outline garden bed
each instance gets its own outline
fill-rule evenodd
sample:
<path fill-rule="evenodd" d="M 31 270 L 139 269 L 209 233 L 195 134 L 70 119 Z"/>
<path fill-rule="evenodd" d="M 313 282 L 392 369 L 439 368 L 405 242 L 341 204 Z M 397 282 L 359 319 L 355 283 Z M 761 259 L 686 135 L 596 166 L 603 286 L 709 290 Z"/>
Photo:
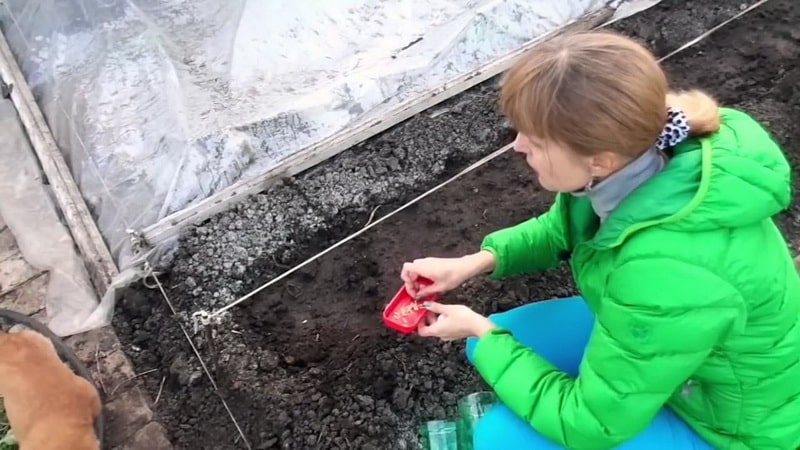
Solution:
<path fill-rule="evenodd" d="M 458 396 L 483 388 L 482 382 L 464 360 L 463 345 L 403 336 L 382 327 L 380 310 L 399 287 L 399 269 L 404 261 L 424 255 L 453 256 L 474 251 L 485 234 L 545 211 L 553 196 L 540 190 L 522 160 L 510 151 L 437 192 L 234 309 L 218 332 L 215 359 L 199 335 L 196 340 L 205 359 L 215 365 L 218 386 L 253 448 L 342 448 L 373 449 L 412 448 L 418 423 L 451 415 Z M 512 139 L 495 112 L 492 81 L 460 95 L 438 109 L 444 114 L 423 114 L 283 186 L 255 198 L 191 231 L 183 240 L 172 272 L 161 280 L 183 318 L 200 308 L 214 308 L 270 279 L 364 225 L 379 203 L 378 217 Z M 800 6 L 791 0 L 773 0 L 664 63 L 676 87 L 705 87 L 726 104 L 747 110 L 768 125 L 796 163 L 800 149 L 800 29 Z M 159 292 L 139 286 L 130 290 L 119 304 L 114 326 L 139 372 L 157 369 L 138 379 L 153 398 L 160 398 L 154 409 L 168 429 L 175 448 L 245 448 L 234 425 L 210 385 Z M 662 56 L 738 12 L 742 2 L 720 1 L 684 2 L 664 0 L 660 5 L 613 26 L 644 41 Z M 505 310 L 528 301 L 568 295 L 574 291 L 569 274 L 564 269 L 500 283 L 478 279 L 446 297 L 446 301 L 466 303 L 485 313 Z M 380 179 L 379 167 L 390 181 L 378 195 L 369 182 L 347 184 L 349 192 L 332 198 L 330 187 L 348 174 L 361 180 Z M 779 223 L 792 239 L 800 238 L 797 206 L 780 216 Z M 448 142 L 466 147 L 463 152 L 446 149 Z M 397 180 L 397 172 L 415 174 Z"/>

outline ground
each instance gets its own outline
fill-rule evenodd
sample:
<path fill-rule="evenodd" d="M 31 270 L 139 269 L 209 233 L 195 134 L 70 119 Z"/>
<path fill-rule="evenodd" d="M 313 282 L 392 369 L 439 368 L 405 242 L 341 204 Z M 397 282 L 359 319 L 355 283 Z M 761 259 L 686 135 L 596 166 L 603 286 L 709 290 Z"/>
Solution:
<path fill-rule="evenodd" d="M 390 449 L 414 448 L 416 429 L 422 421 L 451 416 L 458 396 L 486 388 L 463 357 L 463 345 L 403 336 L 384 328 L 379 321 L 382 307 L 399 287 L 398 271 L 403 261 L 427 255 L 449 256 L 474 251 L 486 233 L 545 211 L 553 197 L 540 189 L 519 157 L 509 152 L 409 208 L 243 304 L 218 331 L 213 353 L 200 334 L 194 338 L 221 387 L 215 394 L 159 292 L 140 286 L 128 291 L 119 304 L 114 326 L 139 372 L 155 371 L 136 379 L 159 402 L 154 407 L 176 448 L 245 448 L 218 397 L 225 398 L 253 448 L 326 448 Z M 200 308 L 214 308 L 246 292 L 363 226 L 379 203 L 378 217 L 512 139 L 496 112 L 494 82 L 488 82 L 436 109 L 443 114 L 423 114 L 310 172 L 201 225 L 184 236 L 171 273 L 161 279 L 182 318 Z M 689 49 L 663 62 L 676 87 L 703 87 L 718 97 L 722 103 L 746 110 L 767 125 L 787 151 L 795 168 L 800 150 L 800 65 L 799 5 L 791 0 L 773 0 Z M 746 7 L 741 1 L 667 1 L 614 27 L 645 42 L 661 57 Z M 533 300 L 565 296 L 575 292 L 569 274 L 563 269 L 502 283 L 476 279 L 447 297 L 446 301 L 465 303 L 484 313 L 502 311 Z M 793 245 L 800 236 L 800 214 L 797 203 L 777 219 Z M 340 196 L 330 196 L 330 186 L 344 186 L 345 174 L 361 181 Z"/>

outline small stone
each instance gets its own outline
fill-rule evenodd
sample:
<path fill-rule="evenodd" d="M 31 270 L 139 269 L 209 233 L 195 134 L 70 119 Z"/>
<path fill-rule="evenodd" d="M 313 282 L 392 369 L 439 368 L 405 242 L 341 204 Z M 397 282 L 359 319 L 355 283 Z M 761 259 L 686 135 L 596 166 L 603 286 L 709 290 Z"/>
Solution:
<path fill-rule="evenodd" d="M 367 277 L 362 283 L 362 289 L 365 295 L 372 295 L 377 293 L 378 287 L 378 283 L 373 277 Z"/>
<path fill-rule="evenodd" d="M 356 395 L 356 400 L 365 410 L 370 411 L 374 409 L 375 403 L 373 398 L 369 396 L 365 395 Z"/>
<path fill-rule="evenodd" d="M 266 350 L 258 357 L 258 366 L 263 370 L 272 370 L 278 367 L 280 363 L 280 356 L 276 353 L 270 350 Z"/>
<path fill-rule="evenodd" d="M 184 386 L 189 386 L 193 384 L 203 375 L 200 372 L 193 369 L 189 364 L 187 355 L 184 353 L 179 353 L 175 358 L 171 364 L 169 370 L 170 375 L 177 379 L 178 383 Z"/>
<path fill-rule="evenodd" d="M 394 172 L 398 172 L 401 170 L 401 166 L 398 159 L 394 157 L 388 157 L 386 161 L 387 165 L 390 170 Z"/>
<path fill-rule="evenodd" d="M 326 416 L 334 414 L 333 410 L 334 402 L 330 397 L 322 397 L 319 401 L 319 410 L 322 415 Z"/>
<path fill-rule="evenodd" d="M 392 395 L 392 403 L 396 408 L 401 409 L 405 409 L 408 405 L 410 394 L 408 390 L 401 388 L 396 388 Z"/>
<path fill-rule="evenodd" d="M 266 450 L 270 449 L 275 448 L 278 442 L 277 438 L 273 437 L 265 441 L 260 445 L 257 448 L 261 450 Z"/>
<path fill-rule="evenodd" d="M 285 428 L 289 426 L 292 422 L 292 418 L 290 417 L 286 411 L 281 411 L 278 418 L 277 419 L 277 425 L 281 428 Z"/>
<path fill-rule="evenodd" d="M 197 282 L 196 281 L 193 277 L 189 276 L 184 281 L 184 283 L 188 288 L 193 289 L 197 286 Z"/>

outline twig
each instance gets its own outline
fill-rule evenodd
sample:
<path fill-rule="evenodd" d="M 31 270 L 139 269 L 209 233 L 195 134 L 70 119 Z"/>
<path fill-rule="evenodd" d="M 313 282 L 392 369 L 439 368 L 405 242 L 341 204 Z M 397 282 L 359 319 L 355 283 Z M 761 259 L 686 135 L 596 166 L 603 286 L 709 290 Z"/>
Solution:
<path fill-rule="evenodd" d="M 159 401 L 162 394 L 165 383 L 167 377 L 163 375 L 160 385 L 156 398 L 152 406 L 155 407 L 156 405 Z"/>
<path fill-rule="evenodd" d="M 356 334 L 358 335 L 355 335 L 353 339 L 350 341 L 353 342 L 360 338 L 360 334 Z"/>
<path fill-rule="evenodd" d="M 404 373 L 407 374 L 408 374 L 408 370 L 406 365 L 404 361 L 397 356 L 393 354 L 391 354 L 393 358 L 394 358 L 400 362 L 403 367 Z"/>
<path fill-rule="evenodd" d="M 116 391 L 121 387 L 134 380 L 138 378 L 149 374 L 157 371 L 159 369 L 153 369 L 137 374 L 125 380 L 117 385 L 109 394 L 110 397 L 113 396 Z"/>
<path fill-rule="evenodd" d="M 284 287 L 286 291 L 292 298 L 297 299 L 302 295 L 302 288 L 301 288 L 295 284 L 290 281 L 287 281 Z"/>
<path fill-rule="evenodd" d="M 97 379 L 103 394 L 105 395 L 107 392 L 103 380 L 103 376 L 99 360 L 99 346 L 100 346 L 99 342 L 96 346 L 95 358 L 96 364 L 97 375 Z"/>
<path fill-rule="evenodd" d="M 318 446 L 323 436 L 327 430 L 327 425 L 323 425 L 323 426 L 318 436 L 316 441 L 316 445 Z"/>
<path fill-rule="evenodd" d="M 366 222 L 364 226 L 365 228 L 369 226 L 372 222 L 376 213 L 378 210 L 382 205 L 377 205 L 372 211 L 367 222 Z"/>

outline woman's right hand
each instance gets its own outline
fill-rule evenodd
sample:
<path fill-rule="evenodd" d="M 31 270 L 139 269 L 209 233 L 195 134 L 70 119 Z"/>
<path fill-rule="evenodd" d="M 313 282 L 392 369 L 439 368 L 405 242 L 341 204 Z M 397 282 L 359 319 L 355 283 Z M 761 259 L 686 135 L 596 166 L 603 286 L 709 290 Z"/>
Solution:
<path fill-rule="evenodd" d="M 420 259 L 404 264 L 401 273 L 401 277 L 410 294 L 419 300 L 432 294 L 440 294 L 456 288 L 469 279 L 479 274 L 493 270 L 495 265 L 495 256 L 488 251 L 481 251 L 477 253 L 458 258 L 441 258 L 431 257 Z M 420 277 L 434 281 L 431 285 L 423 286 L 418 282 Z"/>

